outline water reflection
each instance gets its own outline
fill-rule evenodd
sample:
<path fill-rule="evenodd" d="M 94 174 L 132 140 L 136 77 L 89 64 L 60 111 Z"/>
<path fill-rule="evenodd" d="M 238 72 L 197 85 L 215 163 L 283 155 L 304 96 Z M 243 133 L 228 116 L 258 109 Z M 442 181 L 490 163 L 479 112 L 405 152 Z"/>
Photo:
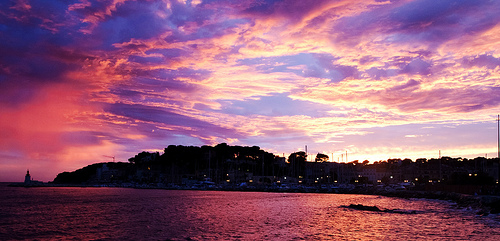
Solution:
<path fill-rule="evenodd" d="M 237 239 L 251 240 L 338 239 L 406 240 L 411 239 L 498 239 L 500 234 L 499 222 L 493 218 L 478 217 L 471 212 L 454 209 L 448 202 L 421 200 L 413 200 L 361 195 L 307 194 L 233 192 L 146 190 L 111 188 L 13 188 L 4 190 L 7 195 L 0 199 L 0 239 L 107 239 L 190 239 L 197 240 L 216 239 L 220 240 Z M 383 209 L 415 210 L 417 214 L 373 212 L 341 207 L 357 203 L 365 205 L 375 205 Z"/>

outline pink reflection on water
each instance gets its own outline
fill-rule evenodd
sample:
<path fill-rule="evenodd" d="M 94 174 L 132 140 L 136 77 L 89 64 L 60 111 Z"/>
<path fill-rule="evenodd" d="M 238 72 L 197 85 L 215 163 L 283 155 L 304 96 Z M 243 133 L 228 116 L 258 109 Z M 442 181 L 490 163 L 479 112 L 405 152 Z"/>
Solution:
<path fill-rule="evenodd" d="M 116 188 L 9 188 L 0 186 L 3 195 L 0 199 L 0 240 L 21 239 L 39 239 L 43 240 L 58 239 L 89 239 L 176 240 L 284 240 L 303 239 L 307 240 L 340 239 L 380 240 L 437 239 L 480 239 L 489 240 L 500 237 L 500 221 L 494 218 L 477 217 L 473 212 L 453 208 L 450 203 L 441 201 L 413 200 L 362 195 L 315 194 L 239 192 L 195 191 L 144 190 Z M 389 213 L 357 210 L 346 208 L 349 204 L 375 205 L 381 209 L 415 210 L 415 214 Z"/>

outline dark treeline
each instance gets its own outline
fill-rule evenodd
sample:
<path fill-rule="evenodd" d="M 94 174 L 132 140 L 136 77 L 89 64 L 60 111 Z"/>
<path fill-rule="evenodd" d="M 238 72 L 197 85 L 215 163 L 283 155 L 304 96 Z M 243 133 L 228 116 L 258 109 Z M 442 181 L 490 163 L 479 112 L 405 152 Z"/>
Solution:
<path fill-rule="evenodd" d="M 72 172 L 65 172 L 59 173 L 53 182 L 63 184 L 80 184 L 87 183 L 96 177 L 96 173 L 101 169 L 104 163 L 96 163 L 77 170 Z M 127 170 L 132 166 L 128 163 L 117 162 L 117 163 L 110 162 L 105 164 L 111 169 L 114 170 Z M 99 179 L 94 181 L 100 181 Z"/>
<path fill-rule="evenodd" d="M 57 184 L 79 184 L 88 185 L 112 183 L 123 183 L 164 185 L 189 186 L 202 182 L 210 184 L 232 186 L 243 184 L 254 185 L 341 185 L 345 184 L 354 185 L 391 185 L 402 184 L 406 188 L 414 188 L 432 185 L 432 189 L 442 185 L 455 186 L 477 185 L 488 186 L 498 186 L 499 170 L 499 158 L 491 159 L 480 157 L 472 159 L 444 157 L 437 159 L 391 159 L 374 163 L 354 161 L 347 163 L 329 162 L 329 156 L 319 153 L 317 154 L 314 162 L 307 162 L 307 154 L 301 151 L 290 154 L 288 158 L 280 157 L 265 151 L 256 146 L 231 146 L 224 143 L 214 146 L 193 146 L 171 145 L 164 149 L 164 153 L 152 152 L 142 152 L 129 159 L 127 163 L 97 163 L 72 172 L 62 172 L 52 181 Z M 477 192 L 478 188 L 473 188 L 466 192 Z"/>
<path fill-rule="evenodd" d="M 164 149 L 164 154 L 157 153 L 142 152 L 129 159 L 129 163 L 102 163 L 94 164 L 72 172 L 65 172 L 58 174 L 53 183 L 84 183 L 114 181 L 125 181 L 143 183 L 159 182 L 168 183 L 181 183 L 182 179 L 201 180 L 207 180 L 216 182 L 227 181 L 229 176 L 229 172 L 237 179 L 245 179 L 245 175 L 250 173 L 261 176 L 272 176 L 285 173 L 279 173 L 279 167 L 275 167 L 278 157 L 255 146 L 250 147 L 232 146 L 223 143 L 215 146 L 203 146 L 199 147 L 193 146 L 171 145 Z"/>

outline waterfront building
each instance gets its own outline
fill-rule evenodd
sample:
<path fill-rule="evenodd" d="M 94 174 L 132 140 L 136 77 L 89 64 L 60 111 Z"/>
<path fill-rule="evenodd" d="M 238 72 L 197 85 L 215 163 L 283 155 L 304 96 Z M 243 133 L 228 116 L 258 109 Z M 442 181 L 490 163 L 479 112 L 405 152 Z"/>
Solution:
<path fill-rule="evenodd" d="M 31 176 L 29 172 L 29 169 L 28 169 L 26 174 L 25 177 L 24 184 L 31 184 Z"/>
<path fill-rule="evenodd" d="M 34 181 L 30 174 L 28 168 L 26 175 L 25 174 L 24 186 L 38 186 L 43 185 L 43 182 L 35 180 Z"/>

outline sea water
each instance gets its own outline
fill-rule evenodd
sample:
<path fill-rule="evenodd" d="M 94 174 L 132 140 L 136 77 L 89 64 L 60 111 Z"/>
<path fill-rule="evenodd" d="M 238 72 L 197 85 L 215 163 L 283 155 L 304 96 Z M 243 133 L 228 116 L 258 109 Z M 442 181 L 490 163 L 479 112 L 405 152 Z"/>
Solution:
<path fill-rule="evenodd" d="M 11 187 L 0 185 L 0 240 L 206 240 L 500 240 L 500 219 L 496 215 L 478 216 L 474 211 L 458 207 L 451 202 L 421 199 L 406 199 L 367 195 L 326 194 L 205 191 L 111 188 L 45 187 L 33 188 Z M 396 213 L 365 211 L 346 208 L 350 204 L 374 205 L 382 209 L 396 209 L 403 212 Z"/>

